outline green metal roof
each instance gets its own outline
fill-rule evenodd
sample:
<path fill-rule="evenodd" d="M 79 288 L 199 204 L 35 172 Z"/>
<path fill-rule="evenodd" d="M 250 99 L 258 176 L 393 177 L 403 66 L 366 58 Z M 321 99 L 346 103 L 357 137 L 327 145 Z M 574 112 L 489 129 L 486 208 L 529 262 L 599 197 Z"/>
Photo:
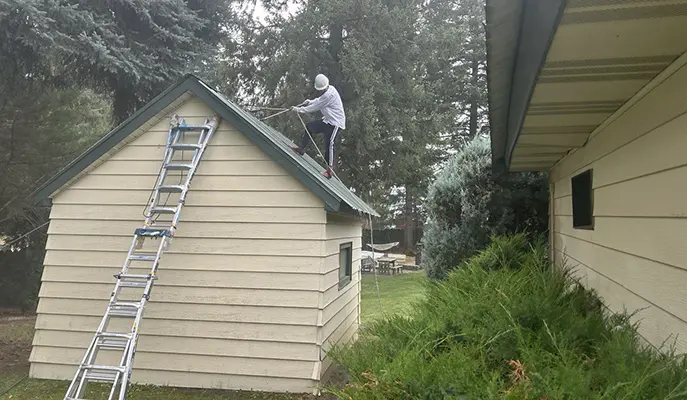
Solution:
<path fill-rule="evenodd" d="M 295 177 L 324 202 L 327 211 L 351 214 L 369 214 L 373 216 L 380 216 L 377 212 L 352 192 L 337 178 L 328 179 L 322 176 L 325 169 L 309 156 L 299 156 L 289 147 L 295 144 L 282 134 L 245 111 L 193 75 L 186 75 L 159 95 L 106 135 L 94 145 L 69 164 L 34 192 L 32 196 L 35 202 L 46 200 L 55 192 L 90 165 L 108 152 L 147 121 L 152 118 L 186 92 L 191 92 L 202 100 L 214 111 L 248 137 L 258 147 Z"/>

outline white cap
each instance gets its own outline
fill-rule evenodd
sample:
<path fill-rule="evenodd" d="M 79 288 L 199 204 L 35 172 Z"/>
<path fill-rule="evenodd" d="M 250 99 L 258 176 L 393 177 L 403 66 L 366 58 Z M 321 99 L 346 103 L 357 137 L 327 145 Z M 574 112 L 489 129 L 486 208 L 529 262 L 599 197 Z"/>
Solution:
<path fill-rule="evenodd" d="M 329 81 L 327 77 L 323 74 L 319 74 L 315 77 L 315 81 L 314 86 L 316 90 L 322 90 L 326 89 L 329 85 Z"/>

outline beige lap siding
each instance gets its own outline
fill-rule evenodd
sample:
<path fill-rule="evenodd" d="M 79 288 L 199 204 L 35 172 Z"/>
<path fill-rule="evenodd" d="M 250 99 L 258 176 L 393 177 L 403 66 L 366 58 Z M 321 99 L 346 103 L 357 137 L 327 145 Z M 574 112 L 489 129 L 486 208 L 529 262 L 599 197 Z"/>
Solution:
<path fill-rule="evenodd" d="M 630 311 L 641 309 L 633 320 L 640 321 L 639 332 L 652 344 L 659 346 L 667 339 L 671 344 L 677 334 L 677 349 L 682 352 L 687 351 L 687 263 L 687 179 L 687 67 L 682 67 L 628 110 L 591 138 L 585 147 L 569 155 L 552 169 L 550 178 L 554 186 L 554 243 L 557 263 L 567 259 L 568 264 L 578 266 L 577 272 L 585 284 L 597 290 L 612 311 L 619 312 L 626 308 Z M 570 177 L 593 167 L 594 207 L 594 230 L 573 229 Z"/>
<path fill-rule="evenodd" d="M 308 392 L 317 383 L 312 374 L 319 369 L 318 322 L 323 247 L 326 243 L 324 203 L 224 120 L 216 133 L 194 178 L 173 244 L 163 258 L 151 300 L 145 312 L 132 380 L 136 382 L 182 386 Z M 54 197 L 31 363 L 31 377 L 71 379 L 102 315 L 114 283 L 113 276 L 123 263 L 134 229 L 143 223 L 142 212 L 155 181 L 167 138 L 168 120 L 165 119 Z M 213 112 L 195 98 L 176 111 L 191 123 L 199 123 Z M 113 330 L 127 330 L 127 319 L 113 322 Z M 131 272 L 146 273 L 140 262 Z"/>
<path fill-rule="evenodd" d="M 358 329 L 360 310 L 359 304 L 361 284 L 360 275 L 360 269 L 362 224 L 359 219 L 341 217 L 329 215 L 326 230 L 327 239 L 325 249 L 326 256 L 323 266 L 322 325 L 319 336 L 322 344 L 322 355 L 323 363 L 320 375 L 324 375 L 331 364 L 331 360 L 326 356 L 326 352 L 336 343 L 347 343 L 351 341 Z M 351 282 L 339 289 L 339 256 L 340 244 L 352 242 L 352 271 Z"/>

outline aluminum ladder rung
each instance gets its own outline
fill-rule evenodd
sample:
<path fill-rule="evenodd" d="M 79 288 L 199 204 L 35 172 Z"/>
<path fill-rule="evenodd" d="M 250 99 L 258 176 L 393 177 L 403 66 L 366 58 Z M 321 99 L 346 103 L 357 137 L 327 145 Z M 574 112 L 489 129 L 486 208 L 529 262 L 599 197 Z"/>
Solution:
<path fill-rule="evenodd" d="M 158 187 L 158 191 L 162 193 L 181 193 L 185 189 L 185 185 L 162 185 Z"/>
<path fill-rule="evenodd" d="M 167 214 L 175 214 L 178 208 L 174 207 L 154 207 L 150 209 L 151 214 L 152 213 Z"/>
<path fill-rule="evenodd" d="M 98 343 L 97 341 L 97 346 L 102 349 L 107 349 L 122 350 L 127 348 L 129 343 L 129 339 L 113 338 L 99 338 Z"/>
<path fill-rule="evenodd" d="M 84 374 L 85 378 L 92 381 L 109 382 L 115 382 L 117 378 L 117 373 L 124 373 L 125 368 L 123 367 L 108 366 L 96 365 L 87 365 L 82 368 L 85 372 Z"/>
<path fill-rule="evenodd" d="M 134 254 L 129 257 L 130 262 L 131 261 L 154 261 L 158 258 L 157 257 L 156 255 L 148 255 Z"/>
<path fill-rule="evenodd" d="M 185 143 L 177 143 L 170 145 L 170 147 L 175 150 L 180 150 L 182 151 L 187 150 L 198 150 L 202 148 L 202 146 L 197 144 Z"/>
<path fill-rule="evenodd" d="M 209 125 L 206 124 L 202 125 L 180 125 L 173 128 L 174 130 L 183 131 L 181 132 L 197 131 L 202 132 L 203 130 L 207 130 L 213 128 Z"/>
<path fill-rule="evenodd" d="M 193 165 L 189 164 L 168 164 L 164 167 L 168 170 L 189 170 L 193 168 Z"/>
<path fill-rule="evenodd" d="M 140 307 L 140 303 L 126 302 L 116 302 L 109 307 L 109 311 L 110 315 L 114 316 L 127 317 L 135 317 L 138 313 Z"/>
<path fill-rule="evenodd" d="M 98 337 L 107 338 L 124 338 L 129 339 L 131 338 L 131 334 L 127 333 L 109 332 L 101 332 L 96 334 Z"/>
<path fill-rule="evenodd" d="M 171 231 L 167 228 L 157 228 L 150 227 L 146 228 L 137 228 L 134 233 L 136 236 L 151 237 L 161 237 L 165 236 L 167 237 L 171 237 Z"/>
<path fill-rule="evenodd" d="M 133 281 L 120 281 L 119 287 L 131 288 L 144 288 L 147 286 L 147 282 Z"/>
<path fill-rule="evenodd" d="M 145 280 L 146 281 L 150 279 L 156 280 L 158 278 L 150 274 L 124 274 L 118 273 L 120 274 L 116 274 L 112 275 L 116 278 L 120 279 L 143 280 Z"/>
<path fill-rule="evenodd" d="M 148 280 L 155 280 L 158 278 L 156 276 L 140 274 L 123 274 L 118 274 L 112 275 L 119 280 L 119 284 L 121 287 L 138 288 L 145 288 L 148 284 Z"/>

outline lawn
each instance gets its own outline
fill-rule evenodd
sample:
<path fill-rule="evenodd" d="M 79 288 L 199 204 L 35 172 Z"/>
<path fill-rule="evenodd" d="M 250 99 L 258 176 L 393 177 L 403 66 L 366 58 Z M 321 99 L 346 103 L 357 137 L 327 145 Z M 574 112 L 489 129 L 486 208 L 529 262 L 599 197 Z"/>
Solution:
<path fill-rule="evenodd" d="M 26 378 L 28 371 L 28 359 L 33 333 L 35 318 L 9 321 L 3 320 L 0 315 L 0 400 L 62 399 L 69 382 L 31 379 Z M 313 399 L 311 395 L 286 395 L 270 393 L 228 391 L 224 390 L 198 390 L 148 386 L 131 386 L 128 392 L 128 400 L 143 399 L 155 400 L 159 399 L 174 400 L 213 400 L 217 399 L 248 400 L 296 400 Z M 378 276 L 378 280 L 383 313 L 387 315 L 406 312 L 409 304 L 423 297 L 424 273 L 408 273 L 395 276 Z M 384 315 L 380 312 L 374 276 L 366 274 L 362 281 L 362 293 L 361 318 L 364 325 Z M 86 394 L 88 398 L 95 399 L 104 398 L 105 386 L 88 385 L 94 389 Z"/>
<path fill-rule="evenodd" d="M 423 282 L 426 280 L 424 272 L 414 272 L 394 276 L 382 275 L 378 275 L 377 279 L 379 286 L 379 299 L 377 295 L 374 275 L 365 275 L 362 280 L 361 319 L 361 324 L 365 325 L 384 315 L 405 314 L 412 303 L 423 298 L 424 294 Z M 381 301 L 381 311 L 380 308 L 380 299 Z"/>

